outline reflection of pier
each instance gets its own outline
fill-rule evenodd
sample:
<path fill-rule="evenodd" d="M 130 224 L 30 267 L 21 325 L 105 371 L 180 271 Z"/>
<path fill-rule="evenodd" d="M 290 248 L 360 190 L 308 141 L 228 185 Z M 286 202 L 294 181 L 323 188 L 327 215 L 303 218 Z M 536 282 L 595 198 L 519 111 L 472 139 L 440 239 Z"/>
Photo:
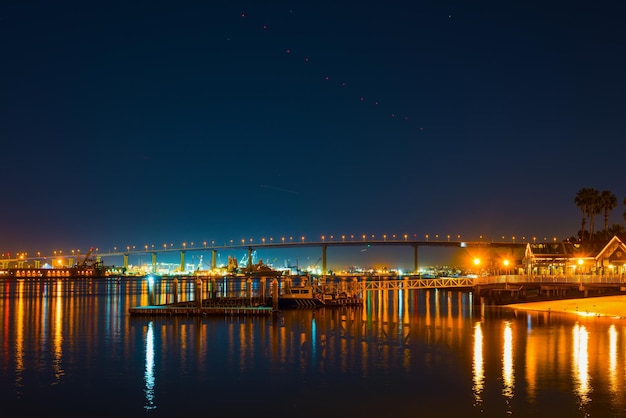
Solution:
<path fill-rule="evenodd" d="M 512 303 L 621 294 L 625 294 L 626 289 L 620 280 L 592 281 L 590 275 L 585 282 L 582 277 L 563 277 L 560 281 L 539 277 L 502 275 L 479 278 L 461 277 L 420 278 L 416 276 L 390 278 L 325 276 L 321 277 L 299 276 L 289 276 L 256 279 L 250 278 L 218 277 L 204 278 L 188 276 L 179 278 L 187 285 L 187 300 L 179 300 L 181 295 L 178 278 L 162 277 L 159 290 L 154 283 L 156 279 L 151 277 L 138 279 L 146 282 L 148 297 L 146 306 L 131 309 L 131 314 L 151 314 L 162 313 L 170 315 L 179 314 L 263 315 L 278 310 L 278 298 L 294 289 L 310 286 L 315 288 L 325 307 L 340 306 L 361 306 L 366 293 L 372 291 L 386 291 L 393 292 L 428 289 L 457 290 L 473 294 L 473 303 L 477 305 L 500 305 Z M 157 301 L 157 295 L 165 296 L 165 300 Z M 302 306 L 313 307 L 317 305 L 303 303 Z"/>

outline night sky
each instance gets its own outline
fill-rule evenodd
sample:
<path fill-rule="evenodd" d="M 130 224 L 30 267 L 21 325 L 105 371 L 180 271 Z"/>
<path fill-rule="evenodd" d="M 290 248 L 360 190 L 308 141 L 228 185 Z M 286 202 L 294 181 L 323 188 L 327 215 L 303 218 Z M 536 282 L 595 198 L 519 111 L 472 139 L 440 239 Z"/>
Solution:
<path fill-rule="evenodd" d="M 582 213 L 573 200 L 583 186 L 614 192 L 620 205 L 611 213 L 610 223 L 624 223 L 624 160 L 626 124 L 626 4 L 622 1 L 581 2 L 509 1 L 254 1 L 23 1 L 4 1 L 0 7 L 0 34 L 3 61 L 0 70 L 0 116 L 2 196 L 0 251 L 51 251 L 57 249 L 134 246 L 250 240 L 351 235 L 460 236 L 464 239 L 513 237 L 568 238 L 580 229 Z"/>

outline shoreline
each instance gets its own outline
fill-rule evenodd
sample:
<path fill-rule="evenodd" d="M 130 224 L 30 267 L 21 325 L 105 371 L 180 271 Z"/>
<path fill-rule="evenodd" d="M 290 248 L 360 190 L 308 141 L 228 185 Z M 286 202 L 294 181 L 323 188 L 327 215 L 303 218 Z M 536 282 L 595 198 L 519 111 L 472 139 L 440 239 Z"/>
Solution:
<path fill-rule="evenodd" d="M 610 317 L 615 318 L 626 319 L 626 295 L 618 295 L 616 296 L 603 296 L 572 299 L 554 300 L 534 302 L 519 303 L 504 305 L 504 307 L 522 310 L 549 312 L 557 312 L 573 314 L 583 316 Z"/>

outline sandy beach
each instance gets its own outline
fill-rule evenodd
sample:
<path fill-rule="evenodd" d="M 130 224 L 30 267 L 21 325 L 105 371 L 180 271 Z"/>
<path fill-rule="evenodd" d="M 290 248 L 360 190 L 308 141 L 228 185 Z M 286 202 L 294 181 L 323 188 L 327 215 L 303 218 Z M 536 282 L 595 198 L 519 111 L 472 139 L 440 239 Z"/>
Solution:
<path fill-rule="evenodd" d="M 508 307 L 524 310 L 541 311 L 561 312 L 587 316 L 597 316 L 616 317 L 626 319 L 626 295 L 620 295 L 618 296 L 607 296 L 583 298 L 579 299 L 556 300 L 536 302 L 522 303 L 506 305 Z"/>

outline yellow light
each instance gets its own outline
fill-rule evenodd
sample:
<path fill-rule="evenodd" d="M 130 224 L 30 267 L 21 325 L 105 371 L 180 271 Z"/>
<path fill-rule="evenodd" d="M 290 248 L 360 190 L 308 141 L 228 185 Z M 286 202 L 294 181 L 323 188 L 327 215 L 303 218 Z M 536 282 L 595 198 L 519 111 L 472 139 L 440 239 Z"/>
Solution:
<path fill-rule="evenodd" d="M 508 266 L 509 264 L 509 260 L 507 259 L 506 258 L 503 262 L 504 266 Z"/>
<path fill-rule="evenodd" d="M 473 262 L 477 267 L 480 263 L 480 259 L 476 258 L 473 260 Z"/>

